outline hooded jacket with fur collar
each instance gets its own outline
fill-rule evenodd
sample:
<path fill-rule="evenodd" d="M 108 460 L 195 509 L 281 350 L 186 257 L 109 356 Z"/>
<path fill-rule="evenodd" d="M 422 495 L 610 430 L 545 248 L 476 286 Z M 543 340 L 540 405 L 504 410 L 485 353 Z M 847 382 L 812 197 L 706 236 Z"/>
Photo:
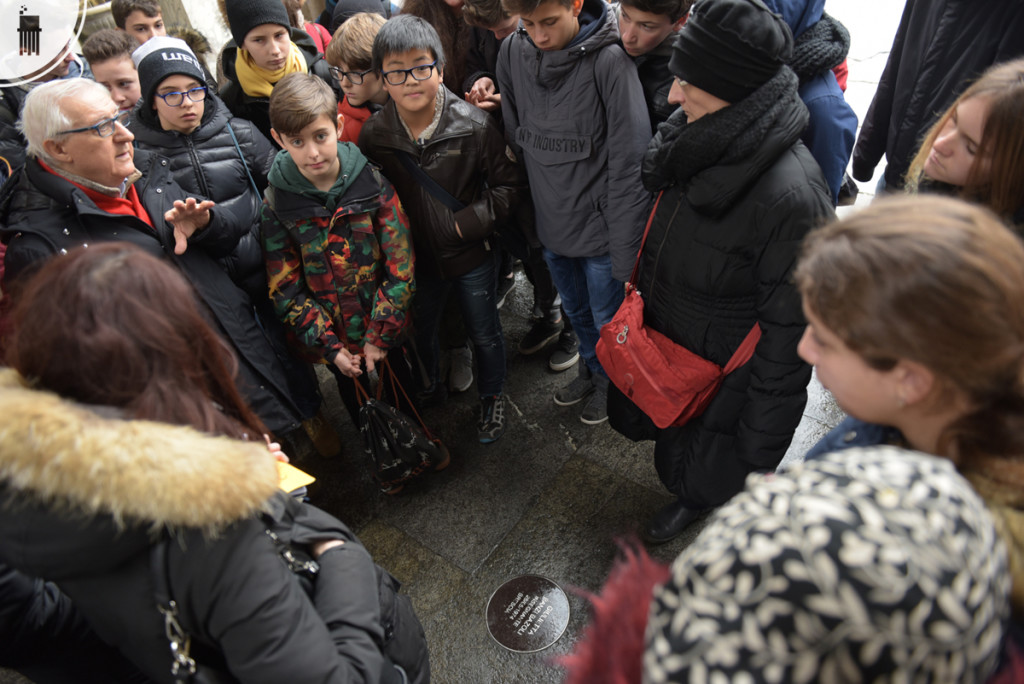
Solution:
<path fill-rule="evenodd" d="M 263 445 L 204 435 L 186 427 L 112 419 L 46 392 L 30 389 L 16 372 L 2 371 L 0 379 L 0 560 L 26 573 L 58 582 L 103 639 L 116 646 L 156 682 L 172 682 L 170 653 L 162 616 L 156 611 L 150 548 L 168 534 L 167 570 L 182 625 L 192 638 L 192 654 L 202 667 L 228 670 L 240 682 L 379 682 L 386 671 L 381 649 L 383 635 L 376 569 L 365 549 L 341 522 L 278 492 L 275 460 Z M 295 545 L 317 538 L 342 538 L 346 543 L 323 554 L 311 600 L 266 533 L 268 525 Z"/>

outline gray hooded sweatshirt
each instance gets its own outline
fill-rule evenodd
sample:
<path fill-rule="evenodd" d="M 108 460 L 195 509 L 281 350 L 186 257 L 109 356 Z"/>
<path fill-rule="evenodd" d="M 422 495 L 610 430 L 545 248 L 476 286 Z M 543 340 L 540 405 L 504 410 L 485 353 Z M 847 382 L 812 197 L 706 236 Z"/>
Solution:
<path fill-rule="evenodd" d="M 640 167 L 651 133 L 644 93 L 634 63 L 617 43 L 619 37 L 616 19 L 603 0 L 584 0 L 578 35 L 561 51 L 540 51 L 521 28 L 502 42 L 496 67 L 508 140 L 524 160 L 536 209 L 538 237 L 546 248 L 565 257 L 611 256 L 612 274 L 617 280 L 627 281 L 635 261 L 652 199 L 641 183 Z"/>

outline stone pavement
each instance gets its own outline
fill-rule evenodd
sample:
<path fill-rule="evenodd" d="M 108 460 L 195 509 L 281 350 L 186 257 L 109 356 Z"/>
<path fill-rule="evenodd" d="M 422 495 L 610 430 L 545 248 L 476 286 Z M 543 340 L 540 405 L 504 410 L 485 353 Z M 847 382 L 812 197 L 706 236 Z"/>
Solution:
<path fill-rule="evenodd" d="M 637 533 L 644 521 L 671 499 L 654 473 L 651 443 L 632 444 L 605 424 L 590 428 L 579 421 L 580 407 L 557 407 L 551 394 L 571 376 L 548 371 L 545 352 L 528 358 L 515 351 L 530 322 L 531 290 L 521 274 L 501 316 L 508 343 L 507 432 L 495 445 L 480 446 L 475 439 L 476 398 L 474 389 L 452 397 L 445 407 L 428 411 L 424 417 L 451 449 L 451 466 L 392 498 L 376 493 L 356 434 L 328 377 L 322 384 L 334 423 L 341 428 L 346 446 L 341 458 L 305 457 L 296 463 L 320 478 L 310 489 L 312 501 L 346 521 L 360 536 L 377 561 L 398 577 L 413 600 L 428 635 L 435 683 L 444 684 L 538 683 L 562 681 L 561 671 L 549 664 L 552 658 L 569 651 L 587 619 L 587 601 L 570 591 L 571 620 L 565 634 L 554 646 L 535 654 L 510 653 L 491 639 L 486 628 L 485 609 L 489 596 L 505 581 L 522 573 L 548 576 L 565 589 L 599 589 L 616 554 L 616 537 Z M 830 0 L 826 9 L 848 27 L 853 37 L 847 97 L 860 117 L 865 115 L 902 11 L 902 3 L 883 0 Z M 796 460 L 843 416 L 825 390 L 812 379 L 806 412 L 785 462 Z M 699 522 L 678 540 L 650 552 L 668 563 L 699 533 Z M 862 184 L 859 205 L 870 201 L 873 183 Z M 0 683 L 26 681 L 0 669 Z"/>

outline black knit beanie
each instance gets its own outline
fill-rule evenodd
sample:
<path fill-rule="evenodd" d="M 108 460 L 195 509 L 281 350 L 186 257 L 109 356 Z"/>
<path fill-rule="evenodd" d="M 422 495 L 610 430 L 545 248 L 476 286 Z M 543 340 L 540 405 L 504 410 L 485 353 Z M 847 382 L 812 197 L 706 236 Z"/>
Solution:
<path fill-rule="evenodd" d="M 332 36 L 340 26 L 348 19 L 358 13 L 374 13 L 386 18 L 384 10 L 380 0 L 338 0 L 332 14 L 330 29 Z"/>
<path fill-rule="evenodd" d="M 167 36 L 159 36 L 151 39 L 136 49 L 131 56 L 137 68 L 142 98 L 147 108 L 152 104 L 154 93 L 161 82 L 169 76 L 176 74 L 182 74 L 192 77 L 201 85 L 205 85 L 205 75 L 199 60 L 183 40 Z"/>
<path fill-rule="evenodd" d="M 759 0 L 698 0 L 675 41 L 668 68 L 674 76 L 730 103 L 738 102 L 772 78 L 791 57 L 793 41 L 790 29 L 779 15 L 772 12 Z"/>
<path fill-rule="evenodd" d="M 254 28 L 263 24 L 277 24 L 290 29 L 290 25 L 286 9 L 280 0 L 226 0 L 225 4 L 230 31 L 237 47 L 241 47 L 247 34 Z"/>

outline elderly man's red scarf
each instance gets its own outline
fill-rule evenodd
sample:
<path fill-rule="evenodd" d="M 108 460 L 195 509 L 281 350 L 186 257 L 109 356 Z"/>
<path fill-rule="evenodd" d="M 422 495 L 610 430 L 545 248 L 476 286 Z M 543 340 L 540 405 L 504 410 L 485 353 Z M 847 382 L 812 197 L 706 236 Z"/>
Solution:
<path fill-rule="evenodd" d="M 141 203 L 134 185 L 130 186 L 124 197 L 114 197 L 84 186 L 69 179 L 54 170 L 40 159 L 39 164 L 46 171 L 71 183 L 83 191 L 96 205 L 100 209 L 108 213 L 118 215 L 133 216 L 143 221 L 152 228 L 153 223 L 148 213 Z"/>

